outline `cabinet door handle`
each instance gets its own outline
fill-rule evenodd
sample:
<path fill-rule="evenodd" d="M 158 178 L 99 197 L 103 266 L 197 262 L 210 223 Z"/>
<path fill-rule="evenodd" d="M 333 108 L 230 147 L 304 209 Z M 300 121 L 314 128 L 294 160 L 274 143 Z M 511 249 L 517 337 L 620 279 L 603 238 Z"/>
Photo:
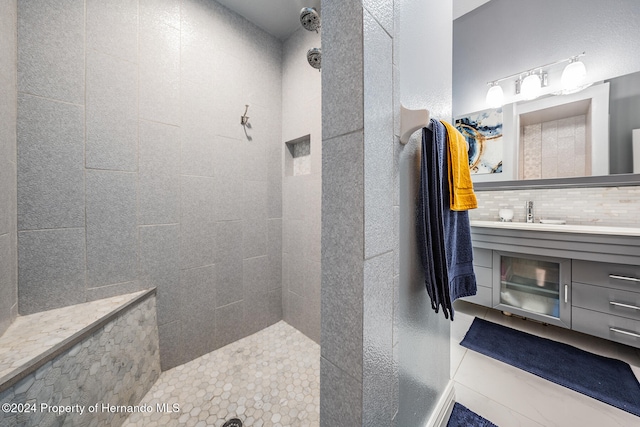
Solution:
<path fill-rule="evenodd" d="M 640 335 L 626 330 L 620 329 L 613 327 L 609 327 L 610 331 L 615 332 L 626 335 L 631 336 L 636 338 L 640 338 Z"/>
<path fill-rule="evenodd" d="M 564 287 L 564 303 L 567 304 L 568 302 L 568 284 L 565 284 Z"/>
<path fill-rule="evenodd" d="M 632 309 L 639 310 L 640 310 L 640 307 L 632 305 L 626 304 L 610 301 L 610 304 L 614 306 Z"/>
<path fill-rule="evenodd" d="M 610 273 L 609 278 L 614 279 L 630 281 L 636 282 L 640 282 L 640 279 L 632 277 L 621 276 L 619 275 L 611 274 Z"/>

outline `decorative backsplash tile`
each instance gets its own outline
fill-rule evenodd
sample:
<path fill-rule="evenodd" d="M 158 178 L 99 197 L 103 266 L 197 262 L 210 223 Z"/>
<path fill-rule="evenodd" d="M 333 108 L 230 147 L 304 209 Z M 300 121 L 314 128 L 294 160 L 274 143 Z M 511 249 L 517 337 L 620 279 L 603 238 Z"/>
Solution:
<path fill-rule="evenodd" d="M 540 219 L 564 219 L 570 224 L 621 226 L 640 227 L 640 186 L 629 187 L 609 187 L 587 188 L 491 191 L 477 191 L 478 208 L 470 211 L 470 220 L 499 220 L 498 210 L 506 207 L 514 209 L 514 221 L 525 221 L 525 201 L 534 201 L 534 217 L 536 222 Z"/>

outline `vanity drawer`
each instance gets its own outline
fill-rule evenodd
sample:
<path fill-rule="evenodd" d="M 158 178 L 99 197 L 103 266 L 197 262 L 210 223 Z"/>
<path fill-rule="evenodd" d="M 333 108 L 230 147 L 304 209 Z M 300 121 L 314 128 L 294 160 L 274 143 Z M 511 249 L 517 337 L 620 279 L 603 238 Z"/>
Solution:
<path fill-rule="evenodd" d="M 492 262 L 492 250 L 483 248 L 477 248 L 473 247 L 473 265 L 476 266 L 492 268 L 493 263 Z"/>
<path fill-rule="evenodd" d="M 572 281 L 603 286 L 635 292 L 640 292 L 640 266 L 619 264 L 600 263 L 577 260 L 572 260 Z"/>
<path fill-rule="evenodd" d="M 492 295 L 493 293 L 491 288 L 481 286 L 477 286 L 477 294 L 473 296 L 465 297 L 459 299 L 470 302 L 487 307 L 492 307 Z"/>
<path fill-rule="evenodd" d="M 633 292 L 599 286 L 588 285 L 580 283 L 573 283 L 572 290 L 572 303 L 573 307 L 579 307 L 622 317 L 633 319 L 640 320 L 640 293 Z"/>
<path fill-rule="evenodd" d="M 572 329 L 577 331 L 596 336 L 640 348 L 640 322 L 635 320 L 617 316 L 610 315 L 577 307 L 573 307 L 572 312 Z"/>
<path fill-rule="evenodd" d="M 492 288 L 492 282 L 493 276 L 491 268 L 482 267 L 474 266 L 474 271 L 476 278 L 476 282 L 479 287 L 483 287 Z"/>

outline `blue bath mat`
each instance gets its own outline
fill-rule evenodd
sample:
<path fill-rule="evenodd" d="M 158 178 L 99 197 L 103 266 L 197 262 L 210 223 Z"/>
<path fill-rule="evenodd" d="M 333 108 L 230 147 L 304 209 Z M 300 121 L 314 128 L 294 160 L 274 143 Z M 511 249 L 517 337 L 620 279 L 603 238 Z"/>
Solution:
<path fill-rule="evenodd" d="M 446 427 L 497 427 L 497 426 L 464 406 L 456 402 Z"/>
<path fill-rule="evenodd" d="M 591 397 L 640 417 L 640 385 L 629 365 L 619 360 L 605 357 L 584 351 L 573 346 L 543 338 L 477 318 L 475 320 L 460 345 L 524 370 L 533 374 Z"/>

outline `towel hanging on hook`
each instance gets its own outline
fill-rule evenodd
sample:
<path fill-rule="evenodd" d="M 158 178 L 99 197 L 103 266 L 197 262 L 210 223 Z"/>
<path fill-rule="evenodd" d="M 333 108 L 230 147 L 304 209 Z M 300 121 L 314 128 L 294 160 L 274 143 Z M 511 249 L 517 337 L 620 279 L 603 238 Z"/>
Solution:
<path fill-rule="evenodd" d="M 407 144 L 412 134 L 416 131 L 430 125 L 430 112 L 426 109 L 414 110 L 408 109 L 401 105 L 400 108 L 400 142 L 403 144 Z"/>

